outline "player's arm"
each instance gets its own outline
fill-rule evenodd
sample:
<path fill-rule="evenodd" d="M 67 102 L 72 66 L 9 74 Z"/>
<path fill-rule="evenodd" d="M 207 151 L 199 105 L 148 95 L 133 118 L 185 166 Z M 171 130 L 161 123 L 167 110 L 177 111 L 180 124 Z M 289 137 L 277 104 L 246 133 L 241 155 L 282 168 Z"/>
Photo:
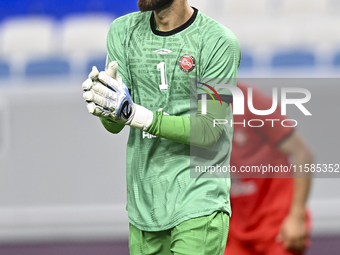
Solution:
<path fill-rule="evenodd" d="M 302 252 L 305 247 L 305 238 L 307 237 L 306 216 L 306 206 L 311 184 L 311 173 L 294 173 L 294 192 L 291 207 L 289 213 L 282 226 L 280 236 L 284 243 L 286 249 L 298 252 Z M 313 163 L 313 157 L 312 153 L 300 135 L 295 131 L 279 145 L 280 150 L 290 157 L 295 165 L 300 165 L 305 166 Z"/>
<path fill-rule="evenodd" d="M 279 145 L 281 151 L 290 157 L 295 165 L 300 165 L 305 166 L 305 164 L 309 165 L 313 163 L 313 155 L 311 151 L 297 131 L 295 131 Z M 301 213 L 305 211 L 307 201 L 311 183 L 311 173 L 299 173 L 298 171 L 294 174 L 295 190 L 293 200 L 291 208 L 291 213 L 298 212 L 296 213 Z"/>
<path fill-rule="evenodd" d="M 151 124 L 146 131 L 151 134 L 160 137 L 177 142 L 191 145 L 206 148 L 212 147 L 218 140 L 223 130 L 223 125 L 218 125 L 214 126 L 214 119 L 225 119 L 229 110 L 230 104 L 224 101 L 222 105 L 216 104 L 211 100 L 207 100 L 207 114 L 202 115 L 200 110 L 197 113 L 195 117 L 172 116 L 166 115 L 161 112 L 154 112 L 154 117 Z M 198 103 L 198 110 L 201 109 L 201 99 Z"/>
<path fill-rule="evenodd" d="M 214 119 L 225 119 L 229 110 L 229 103 L 223 102 L 222 105 L 215 105 L 214 100 L 207 100 L 207 114 L 203 115 L 198 111 L 196 117 L 174 116 L 163 115 L 163 112 L 153 112 L 140 105 L 134 103 L 131 98 L 128 90 L 122 81 L 121 77 L 117 75 L 118 62 L 111 62 L 106 72 L 100 72 L 94 67 L 89 77 L 83 84 L 84 94 L 83 96 L 87 104 L 87 107 L 90 113 L 101 118 L 103 124 L 111 133 L 118 133 L 122 128 L 118 125 L 128 125 L 133 128 L 145 130 L 151 134 L 181 143 L 189 144 L 201 147 L 212 147 L 218 140 L 224 127 L 220 125 L 213 126 Z M 201 109 L 201 100 L 198 103 L 198 109 Z"/>

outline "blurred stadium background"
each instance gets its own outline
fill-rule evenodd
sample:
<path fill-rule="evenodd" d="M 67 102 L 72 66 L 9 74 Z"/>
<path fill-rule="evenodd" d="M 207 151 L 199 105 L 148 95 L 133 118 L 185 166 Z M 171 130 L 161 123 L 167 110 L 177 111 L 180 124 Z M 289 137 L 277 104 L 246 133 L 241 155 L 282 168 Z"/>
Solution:
<path fill-rule="evenodd" d="M 127 127 L 121 135 L 115 137 L 106 132 L 94 118 L 88 114 L 82 99 L 81 84 L 94 65 L 103 70 L 106 56 L 106 35 L 111 22 L 117 17 L 137 10 L 137 0 L 66 0 L 0 0 L 0 255 L 43 254 L 127 254 L 128 223 L 125 210 L 125 145 L 128 132 Z M 320 85 L 327 78 L 338 78 L 340 73 L 340 1 L 333 0 L 189 0 L 189 3 L 234 31 L 239 39 L 243 53 L 240 68 L 240 77 L 272 78 L 277 77 L 297 77 L 320 78 L 319 82 L 313 86 L 311 108 L 316 109 L 332 109 L 336 115 L 339 108 L 338 97 L 340 90 L 336 79 L 321 92 Z M 309 202 L 313 216 L 313 242 L 308 254 L 339 254 L 340 242 L 340 179 L 315 178 L 313 184 L 312 192 Z M 301 121 L 300 130 L 315 154 L 317 163 L 339 163 L 339 121 L 321 120 L 314 117 L 313 121 Z M 328 117 L 322 112 L 319 116 Z"/>

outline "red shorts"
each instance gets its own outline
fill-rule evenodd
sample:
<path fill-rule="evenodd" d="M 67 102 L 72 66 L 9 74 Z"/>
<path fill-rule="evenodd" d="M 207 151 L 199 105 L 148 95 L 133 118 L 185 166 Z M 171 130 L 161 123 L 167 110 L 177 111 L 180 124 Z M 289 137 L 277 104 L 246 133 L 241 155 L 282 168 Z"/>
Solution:
<path fill-rule="evenodd" d="M 296 253 L 286 250 L 282 242 L 277 242 L 274 237 L 270 242 L 266 242 L 246 241 L 239 240 L 230 235 L 228 238 L 227 245 L 225 250 L 224 255 L 301 255 L 305 253 Z M 305 241 L 305 247 L 308 247 L 310 244 L 311 220 L 310 213 L 307 209 L 306 214 L 306 222 L 307 230 L 309 234 Z"/>
<path fill-rule="evenodd" d="M 270 244 L 268 244 L 266 249 L 264 253 L 262 249 L 257 249 L 257 247 L 251 243 L 241 242 L 232 238 L 228 238 L 228 240 L 224 255 L 297 255 L 297 253 L 292 252 L 285 249 L 282 242 L 277 242 L 275 241 Z"/>

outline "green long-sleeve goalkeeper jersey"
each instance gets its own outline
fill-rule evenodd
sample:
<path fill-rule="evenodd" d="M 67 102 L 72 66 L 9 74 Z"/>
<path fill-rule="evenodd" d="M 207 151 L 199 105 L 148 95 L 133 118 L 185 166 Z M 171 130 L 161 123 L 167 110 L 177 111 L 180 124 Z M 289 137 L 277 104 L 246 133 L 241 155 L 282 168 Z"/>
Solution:
<path fill-rule="evenodd" d="M 210 91 L 217 104 L 229 105 L 231 96 L 229 89 L 214 89 L 216 84 L 236 84 L 237 71 L 240 59 L 240 51 L 238 41 L 232 32 L 195 9 L 193 16 L 183 25 L 169 32 L 163 32 L 156 29 L 152 12 L 139 12 L 130 14 L 117 19 L 112 23 L 107 40 L 108 62 L 115 60 L 119 62 L 119 74 L 131 92 L 131 96 L 134 102 L 154 111 L 154 120 L 147 131 L 131 128 L 127 148 L 126 174 L 127 178 L 127 206 L 129 221 L 141 230 L 150 231 L 158 231 L 171 228 L 188 219 L 208 215 L 218 210 L 231 213 L 229 198 L 230 181 L 226 173 L 220 174 L 208 172 L 197 173 L 197 169 L 203 169 L 202 166 L 228 166 L 231 152 L 232 130 L 228 124 L 222 127 L 214 143 L 207 146 L 188 145 L 188 139 L 201 135 L 212 130 L 213 126 L 198 127 L 200 122 L 194 121 L 200 111 L 198 104 L 200 95 Z M 231 107 L 225 107 L 225 119 L 232 119 Z M 108 130 L 111 123 L 103 121 Z M 179 138 L 178 134 L 182 134 L 183 142 Z"/>

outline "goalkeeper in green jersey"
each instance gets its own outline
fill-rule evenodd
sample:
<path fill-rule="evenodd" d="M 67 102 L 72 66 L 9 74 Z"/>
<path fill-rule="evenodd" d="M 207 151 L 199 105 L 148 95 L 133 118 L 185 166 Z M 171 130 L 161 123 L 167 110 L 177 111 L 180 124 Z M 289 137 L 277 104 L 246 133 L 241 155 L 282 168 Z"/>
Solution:
<path fill-rule="evenodd" d="M 107 39 L 108 58 L 105 72 L 100 72 L 94 67 L 88 78 L 83 84 L 84 96 L 89 112 L 99 117 L 104 127 L 113 134 L 118 134 L 126 125 L 130 126 L 130 133 L 127 146 L 126 174 L 127 178 L 127 208 L 130 225 L 129 250 L 131 254 L 201 254 L 212 255 L 223 254 L 228 232 L 229 220 L 231 213 L 229 196 L 230 182 L 228 173 L 202 170 L 210 166 L 224 168 L 229 166 L 233 129 L 228 125 L 214 125 L 214 119 L 222 119 L 233 120 L 231 107 L 232 97 L 230 90 L 215 85 L 220 84 L 235 85 L 240 58 L 240 49 L 238 41 L 232 32 L 215 21 L 189 6 L 186 0 L 138 0 L 140 12 L 132 13 L 117 19 L 112 23 Z"/>

